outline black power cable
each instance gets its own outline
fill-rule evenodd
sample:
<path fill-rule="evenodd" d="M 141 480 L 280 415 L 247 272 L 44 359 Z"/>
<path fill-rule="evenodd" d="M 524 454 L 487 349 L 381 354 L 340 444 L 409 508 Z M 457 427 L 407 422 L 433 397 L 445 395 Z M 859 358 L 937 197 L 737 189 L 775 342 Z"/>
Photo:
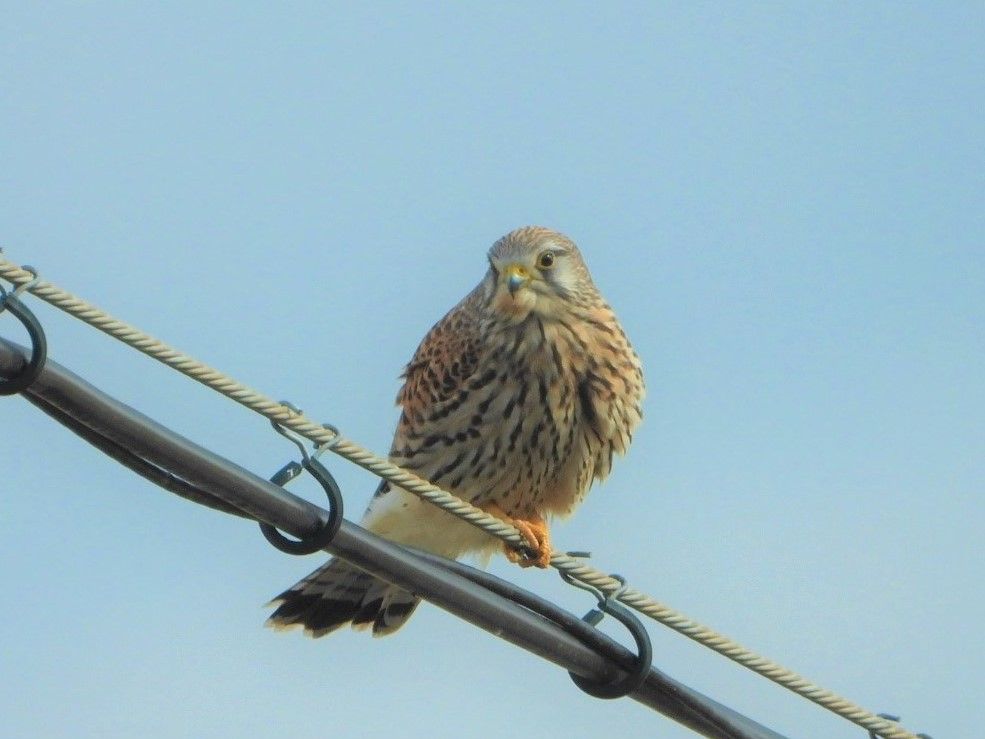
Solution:
<path fill-rule="evenodd" d="M 329 513 L 179 435 L 102 392 L 50 359 L 23 393 L 27 400 L 110 456 L 160 486 L 183 497 L 218 510 L 262 522 L 306 541 L 326 528 L 332 518 Z M 325 550 L 417 594 L 484 629 L 534 653 L 595 684 L 609 685 L 624 680 L 637 662 L 633 654 L 574 615 L 514 585 L 461 564 L 414 552 L 378 537 L 349 522 L 343 520 Z M 630 696 L 704 736 L 720 739 L 784 739 L 778 734 L 651 668 Z M 17 376 L 30 361 L 27 350 L 0 338 L 0 377 Z"/>

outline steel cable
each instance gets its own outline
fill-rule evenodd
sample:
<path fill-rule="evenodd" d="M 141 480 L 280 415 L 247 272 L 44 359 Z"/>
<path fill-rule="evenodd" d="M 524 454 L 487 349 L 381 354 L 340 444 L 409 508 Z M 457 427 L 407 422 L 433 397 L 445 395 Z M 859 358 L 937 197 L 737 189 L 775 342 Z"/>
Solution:
<path fill-rule="evenodd" d="M 27 291 L 71 315 L 254 411 L 346 459 L 516 547 L 522 546 L 525 541 L 514 527 L 349 440 L 336 429 L 317 422 L 151 336 L 0 256 L 0 277 L 18 286 L 27 285 Z M 550 565 L 610 596 L 621 589 L 620 602 L 877 735 L 891 739 L 919 739 L 917 735 L 780 665 L 631 587 L 624 589 L 619 581 L 579 559 L 562 553 L 553 553 Z"/>

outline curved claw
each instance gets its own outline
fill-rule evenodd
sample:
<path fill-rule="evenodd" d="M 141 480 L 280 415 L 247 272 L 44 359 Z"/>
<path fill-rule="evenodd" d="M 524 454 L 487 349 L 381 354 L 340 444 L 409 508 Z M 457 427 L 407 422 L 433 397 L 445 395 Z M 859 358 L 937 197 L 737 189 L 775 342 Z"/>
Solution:
<path fill-rule="evenodd" d="M 504 553 L 508 560 L 524 568 L 534 566 L 544 569 L 549 566 L 553 553 L 548 526 L 546 522 L 539 514 L 535 513 L 526 518 L 513 517 L 505 512 L 495 501 L 479 506 L 482 510 L 506 523 L 515 527 L 526 541 L 526 549 L 519 549 L 513 545 L 507 543 L 503 544 Z"/>
<path fill-rule="evenodd" d="M 512 519 L 512 523 L 527 541 L 529 552 L 519 551 L 508 545 L 504 545 L 504 549 L 509 560 L 524 568 L 535 566 L 543 569 L 549 566 L 552 555 L 552 549 L 547 524 L 539 516 L 535 519 L 530 520 L 518 519 Z"/>

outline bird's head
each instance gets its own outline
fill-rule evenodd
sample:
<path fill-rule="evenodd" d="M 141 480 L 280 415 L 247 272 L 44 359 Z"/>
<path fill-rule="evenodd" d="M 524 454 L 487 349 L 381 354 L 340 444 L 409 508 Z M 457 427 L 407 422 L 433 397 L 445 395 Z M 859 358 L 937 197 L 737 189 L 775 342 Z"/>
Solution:
<path fill-rule="evenodd" d="M 488 255 L 490 266 L 485 285 L 489 304 L 496 313 L 515 322 L 524 321 L 532 312 L 546 318 L 562 316 L 575 306 L 589 304 L 597 293 L 587 269 L 575 244 L 562 234 L 543 227 L 529 226 L 515 230 L 498 240 L 491 248 Z"/>

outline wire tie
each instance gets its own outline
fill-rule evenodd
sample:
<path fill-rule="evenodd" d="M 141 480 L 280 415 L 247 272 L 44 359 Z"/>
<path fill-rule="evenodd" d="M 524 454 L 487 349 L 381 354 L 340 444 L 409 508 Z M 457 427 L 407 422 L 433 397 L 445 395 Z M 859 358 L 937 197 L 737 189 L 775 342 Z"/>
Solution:
<path fill-rule="evenodd" d="M 589 559 L 592 557 L 592 553 L 588 551 L 567 551 L 566 555 L 573 558 L 582 559 Z"/>
<path fill-rule="evenodd" d="M 21 265 L 22 270 L 30 272 L 33 276 L 31 280 L 16 286 L 10 293 L 6 290 L 2 283 L 0 283 L 0 314 L 6 309 L 6 300 L 9 298 L 17 298 L 24 292 L 34 287 L 39 281 L 39 276 L 37 270 L 29 265 Z"/>
<path fill-rule="evenodd" d="M 21 265 L 21 269 L 29 272 L 33 275 L 32 279 L 17 286 L 12 293 L 14 297 L 18 297 L 26 291 L 33 289 L 40 280 L 38 272 L 36 269 L 29 265 Z"/>
<path fill-rule="evenodd" d="M 309 456 L 302 437 L 292 430 L 285 427 L 276 420 L 271 419 L 270 423 L 274 430 L 297 446 L 302 456 L 302 460 L 308 460 Z M 296 415 L 302 415 L 302 411 L 291 402 L 282 400 L 278 403 Z M 284 481 L 286 482 L 297 476 L 296 474 Z M 280 485 L 284 483 L 276 483 Z"/>
<path fill-rule="evenodd" d="M 328 431 L 332 434 L 332 438 L 327 441 L 317 443 L 313 457 L 318 458 L 323 452 L 333 450 L 343 437 L 339 429 L 334 425 L 330 423 L 323 423 L 322 428 Z"/>

